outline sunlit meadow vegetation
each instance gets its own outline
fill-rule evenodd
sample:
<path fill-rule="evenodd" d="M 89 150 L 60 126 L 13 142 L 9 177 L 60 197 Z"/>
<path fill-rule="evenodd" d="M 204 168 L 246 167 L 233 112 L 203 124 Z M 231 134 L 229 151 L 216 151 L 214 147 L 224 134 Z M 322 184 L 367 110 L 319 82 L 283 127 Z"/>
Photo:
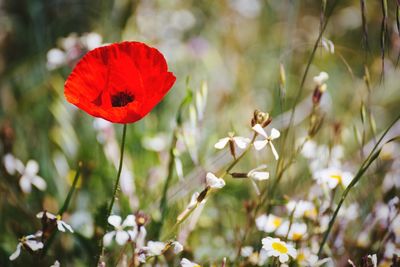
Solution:
<path fill-rule="evenodd" d="M 398 137 L 400 133 L 400 74 L 398 65 L 400 56 L 399 1 L 277 0 L 168 1 L 158 0 L 0 0 L 0 266 L 331 266 L 400 266 L 400 161 Z M 79 59 L 92 49 L 120 41 L 138 41 L 158 49 L 165 57 L 169 69 L 177 78 L 172 88 L 160 103 L 142 120 L 124 125 L 93 117 L 67 102 L 64 96 L 64 84 Z M 114 184 L 119 175 L 120 179 L 113 205 Z"/>

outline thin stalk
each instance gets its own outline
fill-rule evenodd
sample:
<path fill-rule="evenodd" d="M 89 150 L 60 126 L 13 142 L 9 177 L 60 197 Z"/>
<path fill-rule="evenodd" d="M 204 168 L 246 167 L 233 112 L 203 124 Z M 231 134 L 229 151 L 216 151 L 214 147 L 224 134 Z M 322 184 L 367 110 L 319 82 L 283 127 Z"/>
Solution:
<path fill-rule="evenodd" d="M 123 129 L 122 140 L 120 152 L 120 158 L 117 176 L 116 181 L 114 187 L 112 198 L 109 205 L 106 216 L 104 219 L 105 230 L 106 229 L 108 228 L 106 223 L 108 218 L 111 214 L 114 203 L 117 196 L 117 190 L 118 192 L 120 178 L 123 164 L 123 159 L 125 144 L 126 134 L 127 128 L 127 124 L 124 124 Z M 99 241 L 99 247 L 95 263 L 96 263 L 95 267 L 99 264 L 101 258 L 104 253 L 104 248 L 103 239 L 102 237 Z"/>
<path fill-rule="evenodd" d="M 347 196 L 350 191 L 357 183 L 362 177 L 369 167 L 379 155 L 382 149 L 376 150 L 388 132 L 396 122 L 400 119 L 400 114 L 389 126 L 384 132 L 381 137 L 375 145 L 369 155 L 364 161 L 361 165 L 357 173 L 351 182 L 342 194 L 341 198 L 335 211 L 329 223 L 328 228 L 324 234 L 318 253 L 318 256 L 320 256 L 322 252 L 324 246 L 332 229 L 340 209 Z M 391 140 L 387 141 L 390 142 Z"/>
<path fill-rule="evenodd" d="M 167 192 L 171 181 L 173 176 L 174 158 L 175 158 L 174 154 L 174 150 L 176 146 L 177 140 L 177 129 L 176 129 L 173 134 L 171 145 L 169 151 L 168 173 L 167 176 L 163 189 L 162 197 L 161 200 L 160 204 L 161 218 L 159 224 L 159 225 L 156 229 L 156 240 L 158 240 L 164 223 L 167 212 Z"/>
<path fill-rule="evenodd" d="M 300 100 L 300 98 L 304 89 L 304 85 L 310 68 L 323 35 L 328 24 L 330 18 L 336 6 L 340 0 L 336 0 L 332 5 L 328 12 L 322 25 L 316 41 L 315 42 L 312 50 L 306 65 L 305 71 L 304 72 L 299 86 L 297 92 L 290 115 L 289 123 L 287 129 L 284 133 L 281 142 L 281 147 L 286 147 L 287 139 L 292 125 L 294 121 L 294 116 L 296 109 L 297 104 Z M 276 177 L 279 177 L 283 175 L 283 170 L 286 165 L 284 164 L 283 160 L 285 157 L 285 150 L 283 149 L 277 163 L 275 174 Z M 281 180 L 279 178 L 276 183 L 276 184 Z M 275 189 L 275 186 L 272 188 Z"/>
<path fill-rule="evenodd" d="M 76 188 L 76 186 L 78 179 L 79 179 L 82 166 L 81 162 L 78 163 L 78 168 L 74 177 L 72 185 L 64 202 L 63 205 L 58 212 L 58 215 L 62 216 L 64 212 L 68 209 L 72 196 Z M 56 229 L 50 236 L 48 240 L 45 244 L 41 254 L 41 258 L 45 256 L 50 246 L 54 240 L 58 231 Z"/>

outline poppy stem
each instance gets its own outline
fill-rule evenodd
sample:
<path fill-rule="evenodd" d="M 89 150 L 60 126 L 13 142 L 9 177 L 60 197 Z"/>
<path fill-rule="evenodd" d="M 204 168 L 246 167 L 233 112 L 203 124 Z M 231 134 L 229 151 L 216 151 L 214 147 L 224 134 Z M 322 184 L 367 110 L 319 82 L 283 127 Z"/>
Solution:
<path fill-rule="evenodd" d="M 111 200 L 105 217 L 103 222 L 103 224 L 106 233 L 108 227 L 107 222 L 108 217 L 111 215 L 112 210 L 115 200 L 117 197 L 117 193 L 118 191 L 120 178 L 122 170 L 125 144 L 126 134 L 127 128 L 127 124 L 124 124 L 123 129 L 122 140 L 120 152 L 120 159 L 119 163 L 117 176 L 113 191 L 112 199 Z M 102 237 L 99 241 L 99 247 L 96 260 L 96 264 L 95 267 L 99 266 L 100 260 L 104 253 L 104 246 L 103 239 Z"/>

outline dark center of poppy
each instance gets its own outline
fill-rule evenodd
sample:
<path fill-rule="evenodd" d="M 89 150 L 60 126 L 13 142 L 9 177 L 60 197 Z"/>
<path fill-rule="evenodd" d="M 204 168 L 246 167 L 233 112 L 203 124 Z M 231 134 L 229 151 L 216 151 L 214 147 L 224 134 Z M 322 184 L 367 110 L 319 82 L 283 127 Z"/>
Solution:
<path fill-rule="evenodd" d="M 111 102 L 113 107 L 123 107 L 134 101 L 134 96 L 126 92 L 119 92 L 116 94 L 111 96 Z"/>

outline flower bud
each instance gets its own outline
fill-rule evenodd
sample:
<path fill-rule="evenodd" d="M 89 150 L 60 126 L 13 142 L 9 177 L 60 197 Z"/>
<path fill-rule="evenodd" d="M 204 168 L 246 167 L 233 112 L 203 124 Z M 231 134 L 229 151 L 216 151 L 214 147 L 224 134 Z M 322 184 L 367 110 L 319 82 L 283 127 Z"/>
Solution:
<path fill-rule="evenodd" d="M 272 120 L 272 119 L 268 113 L 265 113 L 259 110 L 255 110 L 253 116 L 253 117 L 251 121 L 251 125 L 252 127 L 257 124 L 260 124 L 263 128 L 270 124 Z"/>

